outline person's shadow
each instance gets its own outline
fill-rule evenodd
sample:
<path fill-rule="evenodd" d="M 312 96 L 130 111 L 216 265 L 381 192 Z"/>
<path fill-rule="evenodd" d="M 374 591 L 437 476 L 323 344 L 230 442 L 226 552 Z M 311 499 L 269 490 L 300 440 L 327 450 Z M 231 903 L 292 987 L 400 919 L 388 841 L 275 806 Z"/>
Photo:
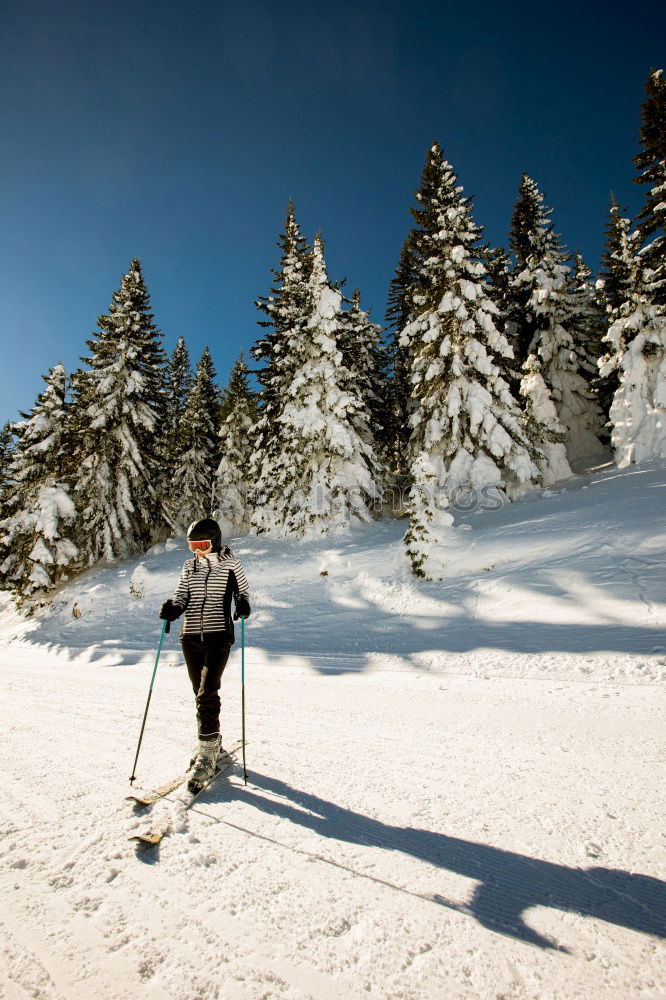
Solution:
<path fill-rule="evenodd" d="M 311 829 L 322 837 L 398 851 L 443 869 L 455 872 L 478 882 L 470 902 L 461 906 L 434 893 L 424 898 L 471 915 L 488 929 L 545 948 L 565 950 L 524 923 L 523 914 L 529 907 L 544 906 L 588 916 L 654 936 L 666 937 L 666 883 L 654 877 L 606 868 L 570 868 L 486 845 L 416 828 L 391 826 L 292 787 L 281 781 L 253 772 L 247 772 L 251 786 L 233 785 L 220 788 L 215 798 L 241 800 L 263 811 Z M 271 798 L 261 795 L 261 789 L 271 794 Z"/>

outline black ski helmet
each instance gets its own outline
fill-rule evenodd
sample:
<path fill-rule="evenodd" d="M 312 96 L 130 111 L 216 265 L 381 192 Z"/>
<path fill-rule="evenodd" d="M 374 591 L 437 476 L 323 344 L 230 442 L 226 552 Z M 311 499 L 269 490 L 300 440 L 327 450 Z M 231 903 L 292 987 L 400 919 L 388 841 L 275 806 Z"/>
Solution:
<path fill-rule="evenodd" d="M 187 541 L 194 541 L 211 540 L 213 552 L 220 552 L 222 543 L 221 530 L 217 521 L 211 518 L 205 518 L 192 522 L 187 531 Z"/>

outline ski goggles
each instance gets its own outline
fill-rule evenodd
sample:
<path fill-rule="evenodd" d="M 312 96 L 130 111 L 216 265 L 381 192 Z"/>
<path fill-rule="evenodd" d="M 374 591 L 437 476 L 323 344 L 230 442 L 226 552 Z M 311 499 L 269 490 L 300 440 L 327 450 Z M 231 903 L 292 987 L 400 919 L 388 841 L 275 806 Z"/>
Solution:
<path fill-rule="evenodd" d="M 205 552 L 212 548 L 212 540 L 188 540 L 188 545 L 189 549 L 193 552 Z"/>

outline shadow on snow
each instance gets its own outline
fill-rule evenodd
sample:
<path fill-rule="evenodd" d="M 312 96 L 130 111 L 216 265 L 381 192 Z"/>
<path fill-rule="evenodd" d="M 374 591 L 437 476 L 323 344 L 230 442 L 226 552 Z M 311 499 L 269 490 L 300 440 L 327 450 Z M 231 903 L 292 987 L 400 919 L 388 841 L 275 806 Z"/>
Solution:
<path fill-rule="evenodd" d="M 653 877 L 607 868 L 572 868 L 444 834 L 416 828 L 392 826 L 293 788 L 284 782 L 255 772 L 247 772 L 251 786 L 221 787 L 211 795 L 212 801 L 234 800 L 246 803 L 263 812 L 300 825 L 324 838 L 400 852 L 438 868 L 453 872 L 478 882 L 467 904 L 456 903 L 434 893 L 428 895 L 417 893 L 331 858 L 312 854 L 300 848 L 290 848 L 340 868 L 350 873 L 469 915 L 487 929 L 545 949 L 567 950 L 532 929 L 524 920 L 524 913 L 531 907 L 541 906 L 578 914 L 662 938 L 666 937 L 666 883 Z M 272 838 L 215 818 L 254 837 L 280 844 Z"/>

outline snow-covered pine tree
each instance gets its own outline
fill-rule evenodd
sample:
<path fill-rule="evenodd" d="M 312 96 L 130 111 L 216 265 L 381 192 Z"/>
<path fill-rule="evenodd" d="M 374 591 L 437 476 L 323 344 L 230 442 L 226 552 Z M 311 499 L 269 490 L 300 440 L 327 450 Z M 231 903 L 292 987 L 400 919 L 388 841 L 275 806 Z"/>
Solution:
<path fill-rule="evenodd" d="M 281 448 L 275 460 L 263 464 L 258 493 L 271 489 L 271 499 L 260 511 L 260 527 L 277 535 L 316 536 L 346 529 L 355 520 L 370 521 L 381 496 L 379 463 L 373 451 L 372 435 L 362 400 L 353 394 L 354 378 L 342 363 L 341 349 L 342 323 L 340 316 L 341 292 L 328 281 L 321 240 L 318 236 L 313 247 L 305 315 L 295 322 L 287 347 L 286 368 L 294 373 L 286 388 L 282 409 L 277 419 Z"/>
<path fill-rule="evenodd" d="M 257 410 L 256 393 L 251 390 L 249 372 L 241 350 L 239 358 L 233 366 L 224 395 L 221 409 L 222 419 L 219 435 L 220 461 L 216 473 L 214 499 L 217 506 L 217 518 L 221 525 L 223 533 L 236 535 L 248 533 L 250 527 L 251 457 L 254 452 L 253 430 L 257 422 Z"/>
<path fill-rule="evenodd" d="M 411 230 L 402 247 L 398 264 L 389 288 L 386 316 L 388 332 L 388 377 L 385 390 L 386 406 L 386 434 L 388 442 L 388 458 L 390 471 L 401 477 L 410 477 L 408 444 L 410 435 L 409 420 L 412 406 L 411 395 L 411 380 L 408 348 L 400 343 L 401 333 L 414 317 L 413 298 L 419 273 L 412 245 L 414 234 Z"/>
<path fill-rule="evenodd" d="M 487 277 L 487 291 L 489 296 L 495 304 L 498 311 L 494 319 L 495 326 L 500 332 L 505 334 L 512 347 L 510 331 L 506 328 L 511 319 L 511 276 L 510 255 L 504 248 L 485 245 L 479 249 L 479 256 L 484 266 Z"/>
<path fill-rule="evenodd" d="M 565 357 L 566 366 L 559 376 L 560 388 L 552 391 L 558 416 L 565 429 L 567 456 L 570 461 L 606 452 L 608 445 L 608 434 L 605 428 L 605 418 L 597 396 L 598 380 L 598 360 L 603 352 L 602 339 L 606 331 L 605 318 L 600 308 L 597 290 L 591 279 L 592 273 L 579 251 L 575 250 L 571 257 L 571 269 L 568 276 L 568 312 L 566 327 L 571 339 L 570 353 Z"/>
<path fill-rule="evenodd" d="M 67 385 L 66 373 L 62 364 L 56 364 L 44 378 L 47 387 L 38 397 L 30 414 L 20 414 L 26 419 L 13 425 L 18 441 L 9 473 L 14 483 L 11 499 L 6 506 L 7 515 L 0 524 L 0 549 L 3 554 L 0 576 L 4 587 L 12 590 L 21 598 L 52 589 L 67 577 L 69 567 L 77 560 L 78 551 L 72 539 L 76 510 L 63 474 L 65 435 L 67 420 L 65 396 Z"/>
<path fill-rule="evenodd" d="M 12 477 L 11 469 L 15 448 L 16 436 L 13 431 L 11 422 L 7 422 L 0 432 L 0 523 L 9 515 L 9 508 L 8 503 L 13 493 L 14 481 Z M 3 548 L 0 531 L 0 567 L 4 562 L 8 551 Z M 0 589 L 3 589 L 3 578 L 0 572 Z"/>
<path fill-rule="evenodd" d="M 278 420 L 288 400 L 288 390 L 292 380 L 294 360 L 289 346 L 306 338 L 310 307 L 309 278 L 312 264 L 311 250 L 296 221 L 294 204 L 289 201 L 284 230 L 279 236 L 277 244 L 281 252 L 279 267 L 271 270 L 274 281 L 269 295 L 258 299 L 256 305 L 267 318 L 258 322 L 265 332 L 254 344 L 251 353 L 261 366 L 255 373 L 260 384 L 258 421 L 253 431 L 255 449 L 251 458 L 250 477 L 253 487 L 250 499 L 253 529 L 260 533 L 271 528 L 274 510 L 281 502 L 280 490 L 273 473 L 282 449 L 282 433 Z"/>
<path fill-rule="evenodd" d="M 611 196 L 608 220 L 606 227 L 606 239 L 602 257 L 601 278 L 603 291 L 602 300 L 605 304 L 608 315 L 613 315 L 625 302 L 630 289 L 633 270 L 633 257 L 640 248 L 640 233 L 632 238 L 632 250 L 629 254 L 627 244 L 632 223 L 623 213 L 615 198 Z"/>
<path fill-rule="evenodd" d="M 410 297 L 414 318 L 402 331 L 400 342 L 409 352 L 414 409 L 410 419 L 410 445 L 413 485 L 410 494 L 410 525 L 404 540 L 415 574 L 438 579 L 444 572 L 445 546 L 452 519 L 446 507 L 458 489 L 481 491 L 490 486 L 512 497 L 526 490 L 539 478 L 533 459 L 534 453 L 518 403 L 510 392 L 506 370 L 514 355 L 504 335 L 497 330 L 494 320 L 499 311 L 488 295 L 485 269 L 479 258 L 481 230 L 473 221 L 470 203 L 437 142 L 428 150 L 413 215 L 417 224 L 412 243 L 418 274 Z"/>
<path fill-rule="evenodd" d="M 532 440 L 539 442 L 539 454 L 535 460 L 540 473 L 542 484 L 548 486 L 557 481 L 571 476 L 571 471 L 566 455 L 566 429 L 559 419 L 552 395 L 543 378 L 543 366 L 535 353 L 529 355 L 522 367 L 522 376 L 519 389 L 524 402 L 524 414 L 528 432 Z"/>
<path fill-rule="evenodd" d="M 637 218 L 638 227 L 644 244 L 641 254 L 644 271 L 643 280 L 651 285 L 651 297 L 654 305 L 666 306 L 666 83 L 662 69 L 651 72 L 645 84 L 646 98 L 641 108 L 640 142 L 641 149 L 634 159 L 639 172 L 633 182 L 647 186 L 644 204 Z"/>
<path fill-rule="evenodd" d="M 552 211 L 543 205 L 543 196 L 532 179 L 523 174 L 512 224 L 511 243 L 516 258 L 512 279 L 514 294 L 524 310 L 524 322 L 517 336 L 522 351 L 528 351 L 520 393 L 534 389 L 538 396 L 533 405 L 526 401 L 526 407 L 539 412 L 539 421 L 533 420 L 532 427 L 542 426 L 549 446 L 545 451 L 555 462 L 550 472 L 542 465 L 543 476 L 550 482 L 572 475 L 567 461 L 605 450 L 594 431 L 601 433 L 603 424 L 601 415 L 589 385 L 593 374 L 585 369 L 585 350 L 576 343 L 570 271 L 567 254 L 553 230 L 550 218 Z M 534 377 L 539 370 L 556 410 L 543 406 L 542 389 Z M 566 455 L 555 444 L 561 432 L 564 427 Z M 547 426 L 548 414 L 555 412 L 560 426 Z M 527 334 L 532 333 L 532 340 L 527 344 Z"/>
<path fill-rule="evenodd" d="M 164 450 L 162 434 L 165 414 L 164 355 L 161 345 L 162 335 L 155 325 L 140 260 L 134 259 L 113 298 L 107 314 L 98 318 L 98 329 L 87 343 L 91 355 L 82 359 L 89 367 L 75 373 L 72 379 L 73 398 L 71 471 L 79 516 L 77 541 L 83 565 L 92 565 L 102 559 L 112 561 L 144 550 L 164 533 L 167 527 L 158 490 Z"/>
<path fill-rule="evenodd" d="M 5 511 L 5 505 L 9 497 L 10 489 L 13 482 L 10 470 L 16 445 L 16 436 L 9 421 L 0 429 L 0 521 L 6 516 Z"/>
<path fill-rule="evenodd" d="M 611 324 L 605 339 L 609 352 L 601 359 L 600 376 L 616 375 L 619 383 L 610 408 L 611 441 L 619 467 L 647 460 L 666 457 L 666 307 L 655 301 L 654 269 L 646 264 L 641 250 L 642 236 L 640 230 L 632 230 L 630 220 L 616 216 L 612 247 L 606 258 L 614 282 L 607 283 Z"/>
<path fill-rule="evenodd" d="M 197 365 L 192 387 L 188 395 L 181 421 L 181 450 L 177 458 L 168 507 L 169 514 L 175 526 L 184 531 L 193 520 L 209 516 L 213 506 L 213 487 L 220 456 L 219 439 L 219 412 L 220 404 L 219 391 L 216 384 L 216 373 L 209 348 L 206 347 Z"/>
<path fill-rule="evenodd" d="M 494 319 L 495 326 L 506 338 L 514 353 L 514 360 L 507 368 L 510 384 L 514 395 L 518 398 L 521 373 L 518 359 L 519 347 L 517 335 L 522 319 L 512 293 L 512 282 L 510 254 L 504 248 L 485 245 L 479 249 L 479 257 L 485 268 L 487 277 L 486 287 L 489 296 L 496 306 L 498 311 Z"/>
<path fill-rule="evenodd" d="M 574 332 L 574 344 L 583 366 L 590 375 L 596 376 L 598 367 L 598 359 L 604 352 L 602 340 L 606 330 L 606 322 L 605 311 L 601 304 L 597 283 L 593 279 L 591 270 L 585 262 L 580 251 L 574 250 L 571 259 L 571 270 L 569 282 L 569 294 L 571 325 Z"/>
<path fill-rule="evenodd" d="M 192 388 L 193 376 L 189 352 L 184 339 L 181 335 L 167 365 L 165 382 L 166 388 L 166 415 L 164 431 L 164 453 L 160 490 L 167 513 L 172 505 L 172 492 L 171 485 L 183 451 L 182 428 L 182 420 L 188 395 Z"/>
<path fill-rule="evenodd" d="M 168 451 L 172 454 L 179 452 L 180 448 L 179 438 L 180 426 L 188 395 L 192 387 L 193 377 L 189 352 L 184 337 L 181 336 L 168 362 L 166 378 L 167 413 L 166 418 L 166 438 Z"/>
<path fill-rule="evenodd" d="M 594 384 L 599 402 L 606 419 L 606 427 L 608 436 L 610 427 L 609 412 L 616 392 L 619 386 L 619 369 L 617 365 L 604 365 L 605 375 L 601 375 L 602 358 L 608 362 L 608 347 L 605 341 L 608 330 L 619 314 L 619 310 L 628 296 L 631 280 L 631 271 L 626 252 L 626 243 L 630 226 L 629 220 L 624 217 L 615 197 L 611 195 L 608 220 L 605 230 L 606 237 L 601 264 L 600 276 L 596 284 L 596 292 L 598 308 L 603 311 L 604 323 L 600 347 L 600 354 L 597 360 L 598 370 Z"/>
<path fill-rule="evenodd" d="M 357 288 L 348 302 L 349 308 L 339 314 L 341 330 L 339 341 L 343 367 L 349 371 L 351 378 L 348 388 L 351 394 L 361 400 L 366 416 L 367 423 L 372 436 L 372 447 L 382 465 L 387 469 L 389 445 L 386 415 L 386 390 L 388 359 L 386 347 L 382 340 L 381 327 L 371 321 L 369 313 L 361 308 L 361 293 Z"/>
<path fill-rule="evenodd" d="M 264 507 L 270 522 L 272 503 L 279 500 L 270 471 L 279 454 L 281 445 L 280 432 L 277 421 L 286 402 L 286 392 L 292 378 L 291 357 L 288 347 L 290 340 L 305 336 L 309 297 L 308 282 L 311 266 L 311 251 L 296 221 L 294 204 L 289 201 L 284 230 L 279 236 L 277 244 L 281 252 L 279 267 L 271 270 L 274 280 L 269 296 L 259 298 L 256 305 L 267 318 L 258 322 L 265 332 L 257 340 L 251 350 L 252 355 L 261 365 L 255 372 L 261 387 L 259 398 L 259 418 L 254 432 L 255 448 L 251 462 L 251 479 L 257 486 L 252 502 L 254 510 L 253 523 L 258 532 L 264 530 Z"/>
<path fill-rule="evenodd" d="M 549 217 L 553 210 L 544 208 L 543 198 L 536 184 L 528 175 L 524 173 L 519 187 L 517 199 L 512 213 L 509 243 L 514 262 L 511 270 L 510 299 L 513 305 L 511 339 L 519 366 L 528 359 L 537 330 L 536 316 L 530 305 L 533 289 L 529 273 L 523 274 L 529 263 L 534 270 L 551 243 L 555 245 L 554 249 L 558 252 L 558 262 L 564 265 L 565 255 L 554 236 Z M 561 276 L 563 281 L 566 272 Z"/>

